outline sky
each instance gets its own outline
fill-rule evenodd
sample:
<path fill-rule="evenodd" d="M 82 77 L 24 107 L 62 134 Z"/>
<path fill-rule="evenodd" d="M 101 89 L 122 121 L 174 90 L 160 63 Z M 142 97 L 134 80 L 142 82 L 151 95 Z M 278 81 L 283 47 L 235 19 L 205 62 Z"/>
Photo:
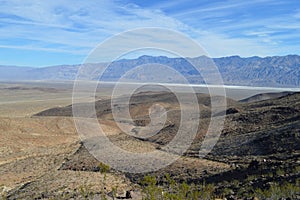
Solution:
<path fill-rule="evenodd" d="M 203 0 L 199 1 L 191 0 L 178 0 L 174 1 L 166 0 L 61 0 L 0 0 L 0 65 L 9 65 L 43 67 L 53 65 L 82 63 L 87 56 L 97 45 L 119 33 L 137 28 L 152 27 L 165 28 L 183 33 L 201 45 L 211 57 L 220 57 L 238 55 L 242 57 L 257 56 L 261 57 L 279 55 L 300 54 L 300 0 L 254 0 L 250 1 L 230 0 Z M 172 43 L 177 41 L 167 40 L 164 43 Z"/>

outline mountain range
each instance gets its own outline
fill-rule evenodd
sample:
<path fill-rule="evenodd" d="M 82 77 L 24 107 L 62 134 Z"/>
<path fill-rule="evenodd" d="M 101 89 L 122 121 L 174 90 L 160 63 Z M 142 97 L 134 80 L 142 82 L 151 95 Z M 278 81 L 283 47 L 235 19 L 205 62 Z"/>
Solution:
<path fill-rule="evenodd" d="M 190 83 L 197 84 L 201 84 L 206 83 L 201 75 L 193 66 L 201 67 L 205 72 L 205 76 L 216 76 L 215 72 L 209 72 L 209 66 L 212 62 L 217 66 L 225 84 L 228 85 L 255 86 L 284 87 L 298 87 L 300 84 L 300 56 L 296 55 L 261 57 L 256 56 L 244 58 L 238 56 L 234 56 L 218 58 L 210 58 L 203 56 L 192 58 L 171 58 L 164 56 L 147 56 L 145 55 L 135 59 L 125 59 L 114 61 L 109 66 L 101 77 L 101 81 L 116 81 L 127 72 L 138 66 L 159 64 L 160 65 L 168 66 L 174 69 L 186 78 Z M 61 65 L 38 68 L 30 67 L 4 66 L 0 66 L 0 80 L 75 80 L 81 65 Z M 107 63 L 95 63 L 86 65 L 85 71 L 80 75 L 90 80 L 100 80 L 99 72 L 107 66 Z M 140 75 L 144 73 L 151 73 L 151 70 L 144 72 L 136 70 L 133 75 L 127 75 L 126 78 L 131 81 L 149 81 L 149 78 Z M 180 83 L 180 81 L 176 76 L 172 76 L 167 82 L 176 83 Z M 160 75 L 163 77 L 169 76 L 167 71 L 162 70 Z"/>

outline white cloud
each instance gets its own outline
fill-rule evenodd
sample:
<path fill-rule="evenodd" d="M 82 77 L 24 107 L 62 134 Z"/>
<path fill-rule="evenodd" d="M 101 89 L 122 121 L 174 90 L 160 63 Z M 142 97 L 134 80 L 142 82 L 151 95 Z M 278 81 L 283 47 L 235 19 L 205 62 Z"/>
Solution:
<path fill-rule="evenodd" d="M 272 0 L 259 0 L 245 1 L 241 1 L 232 0 L 228 1 L 224 1 L 215 3 L 211 3 L 209 6 L 201 8 L 193 8 L 184 12 L 181 12 L 174 16 L 180 16 L 189 15 L 197 13 L 205 13 L 205 14 L 213 12 L 213 13 L 215 16 L 222 15 L 222 12 L 230 11 L 234 12 L 236 8 L 246 7 L 252 5 L 263 4 L 268 3 L 272 3 L 276 1 Z"/>
<path fill-rule="evenodd" d="M 69 53 L 81 55 L 84 53 L 86 54 L 88 52 L 84 51 L 77 51 L 64 49 L 50 48 L 46 48 L 34 46 L 24 45 L 0 45 L 0 48 L 13 49 L 29 50 L 36 51 L 41 51 L 52 52 Z"/>
<path fill-rule="evenodd" d="M 97 1 L 91 2 L 77 0 L 73 1 L 64 0 L 60 1 L 32 1 L 10 0 L 0 6 L 0 11 L 7 11 L 9 15 L 14 15 L 26 19 L 26 21 L 11 18 L 1 19 L 2 23 L 8 24 L 1 28 L 0 34 L 1 38 L 19 38 L 40 41 L 46 43 L 54 43 L 76 47 L 92 47 L 106 38 L 114 34 L 130 29 L 144 26 L 149 27 L 154 26 L 175 29 L 180 29 L 181 23 L 170 17 L 168 17 L 157 11 L 146 10 L 135 6 L 121 6 L 116 4 L 111 1 Z"/>
<path fill-rule="evenodd" d="M 283 30 L 300 29 L 296 21 L 288 25 L 280 16 L 275 16 L 267 19 L 255 20 L 242 19 L 235 23 L 231 18 L 226 18 L 228 11 L 234 12 L 234 9 L 256 4 L 271 3 L 273 4 L 279 1 L 269 0 L 257 0 L 249 2 L 233 1 L 225 3 L 211 3 L 210 5 L 183 11 L 177 15 L 171 16 L 156 7 L 142 8 L 134 4 L 123 4 L 120 2 L 105 0 L 84 1 L 80 0 L 41 1 L 29 0 L 0 0 L 0 11 L 5 17 L 0 18 L 1 25 L 0 28 L 0 41 L 6 41 L 5 44 L 0 44 L 2 48 L 31 49 L 46 51 L 67 52 L 75 54 L 85 54 L 99 43 L 117 33 L 131 29 L 143 27 L 159 27 L 172 29 L 186 33 L 205 47 L 210 55 L 216 57 L 220 56 L 238 54 L 243 56 L 279 54 L 283 51 L 278 49 L 278 42 L 282 39 L 288 39 L 289 34 L 281 35 L 273 35 Z M 210 27 L 201 26 L 201 20 L 205 21 L 217 17 L 221 18 L 218 22 L 224 24 L 215 28 L 213 23 Z M 177 7 L 185 1 L 166 3 L 160 7 Z M 193 22 L 199 20 L 197 26 L 184 24 L 182 21 L 189 20 L 194 17 Z M 31 44 L 22 45 L 13 41 L 16 39 L 30 40 Z M 291 13 L 295 21 L 299 14 Z M 227 32 L 233 30 L 239 34 L 233 35 Z M 162 41 L 170 44 L 177 41 Z M 205 14 L 195 16 L 194 14 L 201 12 Z M 280 48 L 283 49 L 292 49 L 292 47 Z M 178 16 L 186 16 L 181 20 Z"/>

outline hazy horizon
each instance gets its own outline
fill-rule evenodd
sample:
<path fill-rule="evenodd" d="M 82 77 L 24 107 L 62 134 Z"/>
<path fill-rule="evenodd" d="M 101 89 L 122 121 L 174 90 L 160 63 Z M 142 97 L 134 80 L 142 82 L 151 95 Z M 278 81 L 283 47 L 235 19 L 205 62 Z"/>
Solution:
<path fill-rule="evenodd" d="M 106 61 L 101 62 L 89 63 L 84 63 L 84 59 L 81 63 L 66 63 L 62 62 L 61 64 L 50 65 L 40 66 L 28 66 L 30 65 L 25 66 L 13 64 L 11 65 L 5 65 L 0 63 L 0 67 L 20 67 L 39 68 L 43 68 L 50 67 L 67 65 L 68 66 L 76 66 L 86 64 L 97 64 L 108 63 L 111 61 L 104 62 Z M 247 56 L 233 55 L 217 57 L 208 57 L 212 59 L 228 58 L 233 57 L 248 58 L 257 57 L 261 58 L 276 57 L 295 56 L 300 56 L 300 54 L 288 54 L 284 55 L 279 55 L 261 56 L 254 55 L 252 56 Z M 122 58 L 115 60 L 112 62 L 126 60 L 131 60 L 138 59 L 143 56 L 156 57 L 178 58 L 184 58 L 184 59 L 201 57 L 207 55 L 201 55 L 194 57 L 176 57 L 161 55 L 149 55 L 145 54 L 136 57 Z"/>

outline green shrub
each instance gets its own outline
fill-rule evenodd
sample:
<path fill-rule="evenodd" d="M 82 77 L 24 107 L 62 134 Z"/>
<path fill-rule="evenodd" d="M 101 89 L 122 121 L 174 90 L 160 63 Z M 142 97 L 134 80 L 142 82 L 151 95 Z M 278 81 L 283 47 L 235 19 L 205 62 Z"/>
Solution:
<path fill-rule="evenodd" d="M 267 189 L 263 190 L 259 188 L 254 191 L 254 193 L 258 198 L 263 199 L 267 198 L 274 199 L 286 198 L 291 197 L 289 198 L 295 199 L 297 194 L 299 194 L 300 192 L 300 188 L 299 184 L 298 184 L 285 183 L 281 185 L 277 184 L 271 185 L 269 189 Z"/>
<path fill-rule="evenodd" d="M 101 162 L 100 162 L 98 166 L 100 171 L 100 173 L 106 173 L 110 171 L 110 166 L 105 164 Z"/>
<path fill-rule="evenodd" d="M 85 199 L 93 199 L 94 195 L 94 193 L 91 189 L 91 186 L 89 185 L 84 184 L 86 185 L 81 185 L 79 188 L 79 192 L 82 198 Z"/>
<path fill-rule="evenodd" d="M 207 184 L 207 185 L 204 183 L 199 187 L 193 184 L 189 185 L 188 184 L 184 182 L 182 183 L 178 183 L 167 174 L 165 177 L 166 182 L 163 186 L 159 186 L 157 183 L 157 179 L 153 176 L 145 176 L 141 184 L 143 188 L 143 199 L 146 200 L 189 200 L 198 199 L 207 200 L 214 199 L 214 196 L 215 186 L 211 184 Z"/>

